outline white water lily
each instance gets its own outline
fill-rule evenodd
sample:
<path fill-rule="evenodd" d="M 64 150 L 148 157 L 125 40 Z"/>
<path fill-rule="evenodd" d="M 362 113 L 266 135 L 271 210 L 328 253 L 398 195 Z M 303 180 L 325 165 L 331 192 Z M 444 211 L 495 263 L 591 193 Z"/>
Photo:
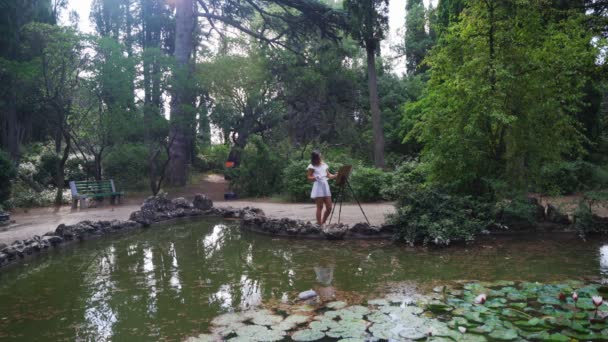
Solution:
<path fill-rule="evenodd" d="M 475 298 L 475 304 L 484 304 L 486 301 L 487 297 L 485 293 L 483 293 L 479 295 Z"/>
<path fill-rule="evenodd" d="M 461 332 L 459 333 L 465 334 L 467 330 L 466 327 L 460 326 L 459 325 L 458 330 Z"/>
<path fill-rule="evenodd" d="M 592 298 L 593 304 L 597 307 L 598 307 L 603 304 L 603 300 L 602 296 L 593 296 Z"/>

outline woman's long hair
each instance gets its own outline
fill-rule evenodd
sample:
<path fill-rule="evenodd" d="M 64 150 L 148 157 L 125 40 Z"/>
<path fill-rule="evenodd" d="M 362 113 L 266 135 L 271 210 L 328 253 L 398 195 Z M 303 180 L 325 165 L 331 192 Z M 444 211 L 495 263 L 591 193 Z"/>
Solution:
<path fill-rule="evenodd" d="M 311 154 L 311 163 L 313 166 L 317 166 L 321 164 L 321 153 L 318 151 L 313 151 Z"/>

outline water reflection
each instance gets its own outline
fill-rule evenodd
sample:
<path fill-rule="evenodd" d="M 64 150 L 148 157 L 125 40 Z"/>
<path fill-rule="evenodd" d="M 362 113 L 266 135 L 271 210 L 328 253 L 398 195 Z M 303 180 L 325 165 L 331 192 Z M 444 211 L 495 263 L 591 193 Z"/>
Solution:
<path fill-rule="evenodd" d="M 241 300 L 239 305 L 241 309 L 245 310 L 252 307 L 259 306 L 262 302 L 262 294 L 261 287 L 258 281 L 251 279 L 244 275 L 242 275 L 240 280 L 240 284 Z"/>
<path fill-rule="evenodd" d="M 227 283 L 220 286 L 219 290 L 210 296 L 209 300 L 210 304 L 217 303 L 223 309 L 227 311 L 232 308 L 232 297 L 230 287 Z"/>
<path fill-rule="evenodd" d="M 604 245 L 600 247 L 599 252 L 600 256 L 599 254 L 600 271 L 603 276 L 608 276 L 608 245 Z"/>
<path fill-rule="evenodd" d="M 96 332 L 97 340 L 102 341 L 109 340 L 113 334 L 113 327 L 118 321 L 117 313 L 115 312 L 110 304 L 111 297 L 116 288 L 114 281 L 110 277 L 116 265 L 115 246 L 111 246 L 100 253 L 98 260 L 98 267 L 91 267 L 92 269 L 86 270 L 87 280 L 93 287 L 90 297 L 86 301 L 86 307 L 84 314 L 85 327 L 92 327 Z M 81 331 L 78 328 L 77 332 Z"/>
<path fill-rule="evenodd" d="M 552 281 L 602 275 L 608 278 L 608 245 L 597 241 L 562 240 L 544 237 L 540 240 L 499 240 L 478 245 L 443 249 L 408 248 L 385 241 L 315 241 L 272 238 L 239 231 L 238 225 L 222 221 L 218 224 L 196 222 L 146 230 L 142 233 L 92 241 L 32 261 L 0 273 L 0 301 L 5 319 L 0 319 L 0 340 L 41 340 L 43 336 L 50 340 L 181 340 L 196 333 L 204 332 L 210 320 L 218 314 L 263 305 L 270 301 L 292 302 L 300 291 L 315 289 L 324 300 L 360 298 L 409 283 L 418 288 L 435 286 L 449 281 L 463 279 Z"/>
<path fill-rule="evenodd" d="M 179 276 L 179 267 L 176 254 L 175 245 L 172 241 L 170 245 L 169 253 L 171 257 L 172 265 L 171 271 L 170 285 L 177 290 L 178 294 L 181 291 L 182 287 L 181 282 Z"/>
<path fill-rule="evenodd" d="M 213 254 L 219 251 L 222 247 L 221 241 L 222 235 L 222 231 L 227 227 L 223 224 L 219 224 L 214 226 L 212 232 L 204 237 L 202 245 L 204 252 L 206 258 L 210 258 L 213 257 Z"/>
<path fill-rule="evenodd" d="M 146 289 L 146 293 L 148 298 L 147 307 L 147 312 L 150 317 L 152 317 L 156 314 L 157 310 L 157 282 L 155 272 L 154 257 L 152 247 L 144 248 L 143 259 L 143 269 Z"/>
<path fill-rule="evenodd" d="M 334 274 L 334 270 L 335 266 L 332 264 L 327 265 L 318 265 L 314 267 L 314 271 L 316 276 L 316 281 L 323 286 L 317 288 L 317 291 L 322 300 L 331 300 L 335 298 L 336 293 L 336 289 L 332 285 Z"/>

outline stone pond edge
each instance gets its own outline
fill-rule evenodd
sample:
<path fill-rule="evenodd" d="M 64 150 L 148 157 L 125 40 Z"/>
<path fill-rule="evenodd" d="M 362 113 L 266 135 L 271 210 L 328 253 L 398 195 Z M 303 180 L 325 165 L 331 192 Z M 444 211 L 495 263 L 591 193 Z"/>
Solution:
<path fill-rule="evenodd" d="M 280 219 L 268 218 L 261 209 L 249 207 L 242 208 L 222 207 L 214 207 L 212 200 L 203 194 L 196 194 L 192 203 L 182 197 L 169 200 L 166 194 L 162 193 L 146 199 L 139 210 L 132 212 L 128 220 L 105 220 L 95 221 L 85 220 L 72 225 L 61 224 L 53 231 L 49 231 L 41 236 L 37 235 L 27 239 L 17 240 L 9 245 L 0 243 L 0 269 L 45 253 L 49 251 L 81 241 L 107 236 L 169 222 L 177 219 L 192 218 L 219 217 L 230 219 L 239 219 L 241 229 L 267 235 L 298 238 L 338 240 L 343 239 L 389 239 L 393 237 L 396 231 L 396 227 L 392 225 L 371 226 L 366 223 L 358 223 L 353 225 L 339 224 L 334 224 L 321 227 L 308 221 L 285 218 Z"/>

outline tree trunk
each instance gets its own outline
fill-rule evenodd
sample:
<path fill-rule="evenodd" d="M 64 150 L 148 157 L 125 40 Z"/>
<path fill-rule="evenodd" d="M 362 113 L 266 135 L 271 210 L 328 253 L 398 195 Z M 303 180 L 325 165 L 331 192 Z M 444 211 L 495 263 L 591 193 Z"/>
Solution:
<path fill-rule="evenodd" d="M 98 154 L 94 155 L 95 173 L 95 178 L 97 181 L 101 181 L 102 179 L 102 163 L 101 165 L 102 158 L 102 154 L 101 152 Z"/>
<path fill-rule="evenodd" d="M 60 206 L 63 201 L 63 191 L 65 180 L 65 175 L 64 177 L 65 169 L 65 165 L 68 159 L 71 146 L 71 140 L 68 134 L 65 134 L 64 137 L 65 141 L 65 145 L 62 158 L 57 160 L 56 166 L 56 170 L 55 181 L 57 187 L 57 191 L 55 199 L 55 205 Z"/>
<path fill-rule="evenodd" d="M 19 134 L 20 127 L 16 105 L 17 100 L 15 87 L 11 87 L 9 91 L 9 100 L 7 106 L 6 138 L 6 142 L 10 158 L 14 161 L 18 161 L 19 155 L 19 147 L 20 143 Z"/>
<path fill-rule="evenodd" d="M 375 49 L 373 43 L 368 43 L 366 47 L 367 55 L 368 80 L 370 108 L 372 116 L 372 121 L 374 145 L 374 163 L 377 168 L 385 168 L 384 149 L 385 142 L 382 119 L 379 105 L 379 101 L 377 87 L 377 78 L 375 64 Z"/>
<path fill-rule="evenodd" d="M 189 88 L 190 76 L 190 56 L 193 49 L 193 35 L 194 23 L 193 0 L 176 0 L 176 25 L 175 48 L 174 54 L 176 61 L 176 66 L 173 72 L 174 83 L 174 90 L 172 95 L 170 140 L 173 142 L 170 148 L 170 162 L 167 177 L 169 183 L 178 186 L 182 186 L 186 184 L 187 176 L 187 165 L 190 159 L 191 136 L 190 123 L 192 114 L 187 110 L 187 106 L 192 102 L 187 100 L 191 97 Z"/>

